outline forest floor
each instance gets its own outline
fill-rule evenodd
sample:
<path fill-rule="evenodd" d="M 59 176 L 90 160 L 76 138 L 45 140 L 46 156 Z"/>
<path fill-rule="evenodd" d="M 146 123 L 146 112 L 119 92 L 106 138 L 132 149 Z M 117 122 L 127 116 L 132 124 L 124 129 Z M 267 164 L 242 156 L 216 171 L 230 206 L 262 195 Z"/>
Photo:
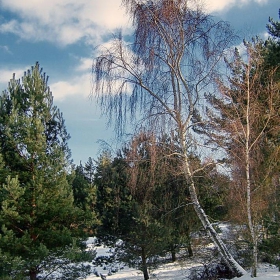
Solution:
<path fill-rule="evenodd" d="M 168 261 L 168 259 L 164 259 L 158 267 L 149 271 L 150 280 L 178 280 L 201 279 L 206 280 L 211 278 L 206 275 L 201 276 L 206 266 L 211 269 L 215 261 L 213 246 L 210 242 L 209 244 L 203 244 L 203 251 L 201 246 L 197 246 L 193 248 L 194 252 L 194 257 L 186 257 L 186 254 L 178 255 L 178 260 L 174 262 Z M 105 279 L 108 280 L 143 280 L 143 273 L 139 270 L 127 267 L 123 264 L 116 264 L 102 264 L 98 266 L 92 266 L 92 274 L 85 279 L 88 280 Z M 280 279 L 280 272 L 278 268 L 273 265 L 265 263 L 259 263 L 257 278 L 263 280 L 273 280 Z M 97 252 L 97 256 L 109 256 L 109 248 L 102 246 L 95 247 L 94 238 L 90 238 L 88 241 L 88 246 L 93 249 L 94 248 Z M 233 279 L 246 280 L 252 279 L 250 275 L 250 270 L 248 273 L 242 277 Z M 222 234 L 227 236 L 230 231 L 227 226 L 222 226 Z M 218 278 L 221 280 L 224 278 Z"/>

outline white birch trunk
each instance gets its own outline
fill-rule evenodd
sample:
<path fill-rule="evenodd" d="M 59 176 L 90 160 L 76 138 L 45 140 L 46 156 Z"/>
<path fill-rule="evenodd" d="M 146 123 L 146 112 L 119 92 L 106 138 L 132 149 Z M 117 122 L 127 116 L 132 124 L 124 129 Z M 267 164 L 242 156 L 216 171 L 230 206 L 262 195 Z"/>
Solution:
<path fill-rule="evenodd" d="M 245 152 L 245 159 L 246 181 L 246 200 L 248 225 L 252 241 L 253 247 L 253 254 L 252 252 L 253 261 L 251 269 L 251 277 L 256 277 L 257 275 L 258 250 L 257 245 L 258 247 L 258 243 L 257 236 L 255 229 L 252 215 L 251 202 L 251 185 L 250 162 L 250 139 L 251 135 L 250 130 L 250 105 L 251 107 L 250 100 L 250 87 L 249 73 L 247 73 L 247 102 L 246 115 L 246 119 Z M 249 71 L 249 66 L 248 69 Z"/>
<path fill-rule="evenodd" d="M 187 182 L 188 182 L 191 199 L 192 202 L 197 215 L 202 224 L 205 229 L 209 234 L 213 242 L 217 248 L 224 261 L 225 261 L 229 268 L 235 275 L 239 277 L 248 273 L 239 265 L 231 254 L 222 240 L 210 222 L 198 199 L 192 172 L 191 171 L 189 163 L 188 158 L 187 152 L 185 144 L 184 137 L 181 137 L 181 145 L 183 149 L 184 162 L 183 163 L 183 171 Z"/>
<path fill-rule="evenodd" d="M 251 189 L 250 172 L 249 153 L 248 149 L 246 152 L 246 180 L 247 184 L 246 186 L 247 206 L 247 211 L 248 225 L 252 241 L 253 247 L 253 261 L 251 271 L 251 277 L 256 277 L 257 275 L 257 271 L 258 251 L 258 247 L 257 249 L 258 243 L 257 236 L 254 225 L 251 208 Z"/>

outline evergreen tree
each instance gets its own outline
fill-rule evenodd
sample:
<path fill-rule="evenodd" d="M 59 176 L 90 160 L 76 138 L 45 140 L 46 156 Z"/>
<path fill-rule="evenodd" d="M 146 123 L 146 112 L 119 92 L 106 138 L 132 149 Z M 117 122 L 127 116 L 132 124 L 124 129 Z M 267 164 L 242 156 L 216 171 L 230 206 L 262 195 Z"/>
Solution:
<path fill-rule="evenodd" d="M 73 190 L 74 200 L 74 204 L 85 211 L 88 211 L 93 212 L 96 201 L 96 189 L 90 179 L 85 172 L 85 168 L 84 168 L 81 163 L 80 165 L 76 167 L 74 171 L 72 184 Z"/>
<path fill-rule="evenodd" d="M 279 68 L 280 62 L 280 23 L 279 21 L 275 21 L 274 19 L 270 17 L 269 19 L 269 23 L 267 25 L 267 29 L 270 36 L 265 42 L 266 50 L 264 57 L 265 58 L 265 62 L 269 68 L 274 67 L 272 68 L 278 67 L 277 72 L 278 73 L 277 78 L 279 81 L 280 77 L 280 72 Z M 280 18 L 280 8 L 279 10 L 279 20 Z"/>
<path fill-rule="evenodd" d="M 97 162 L 95 177 L 95 184 L 97 188 L 97 207 L 102 225 L 98 229 L 98 234 L 99 240 L 114 247 L 114 251 L 113 258 L 118 261 L 123 262 L 133 267 L 136 267 L 143 271 L 144 279 L 148 279 L 148 267 L 154 266 L 153 259 L 161 252 L 163 252 L 163 248 L 159 246 L 160 241 L 164 235 L 164 228 L 157 219 L 157 217 L 152 215 L 152 211 L 151 192 L 147 193 L 148 199 L 144 197 L 144 191 L 146 180 L 141 183 L 137 192 L 134 192 L 129 184 L 129 178 L 127 154 L 127 148 L 124 152 L 120 152 L 113 160 L 108 152 L 104 152 L 99 158 Z M 115 242 L 121 238 L 122 242 Z M 138 182 L 142 181 L 140 177 Z"/>
<path fill-rule="evenodd" d="M 272 20 L 274 19 L 270 17 L 269 20 L 269 24 L 267 24 L 267 28 L 270 35 L 279 40 L 280 38 L 280 22 L 278 21 Z M 279 16 L 279 20 L 280 18 L 280 8 L 278 12 Z"/>
<path fill-rule="evenodd" d="M 94 177 L 95 167 L 95 163 L 94 161 L 90 156 L 88 160 L 85 164 L 84 169 L 83 167 L 84 173 L 84 174 L 91 185 L 93 185 Z"/>
<path fill-rule="evenodd" d="M 70 153 L 67 143 L 69 136 L 66 130 L 62 115 L 53 104 L 53 98 L 47 83 L 47 78 L 40 68 L 38 62 L 36 65 L 26 72 L 21 80 L 12 79 L 7 90 L 0 96 L 0 152 L 3 156 L 4 170 L 0 179 L 1 206 L 0 219 L 0 248 L 3 254 L 7 259 L 20 260 L 20 267 L 15 268 L 11 267 L 6 273 L 14 279 L 25 279 L 36 280 L 39 273 L 47 273 L 44 279 L 56 279 L 52 272 L 56 270 L 64 270 L 65 279 L 74 279 L 86 273 L 82 267 L 80 273 L 74 272 L 76 266 L 69 263 L 82 261 L 83 257 L 91 257 L 85 253 L 82 242 L 85 238 L 83 230 L 87 222 L 83 216 L 83 211 L 74 205 L 72 188 L 67 179 L 69 167 Z"/>
<path fill-rule="evenodd" d="M 109 153 L 105 150 L 96 161 L 96 171 L 94 175 L 94 184 L 97 189 L 97 196 L 96 207 L 101 223 L 99 227 L 97 236 L 101 240 L 109 245 L 117 239 L 126 235 L 132 225 L 132 198 L 129 190 L 127 186 L 126 163 L 120 154 L 113 159 Z"/>

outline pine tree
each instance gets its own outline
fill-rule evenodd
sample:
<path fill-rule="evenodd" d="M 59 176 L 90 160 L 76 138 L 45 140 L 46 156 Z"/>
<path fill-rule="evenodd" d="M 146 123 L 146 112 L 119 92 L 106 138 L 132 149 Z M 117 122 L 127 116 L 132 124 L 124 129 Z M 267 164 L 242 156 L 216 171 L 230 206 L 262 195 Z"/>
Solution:
<path fill-rule="evenodd" d="M 129 190 L 127 186 L 126 163 L 120 154 L 114 158 L 106 151 L 99 156 L 96 162 L 96 171 L 94 175 L 94 184 L 97 189 L 97 195 L 96 208 L 101 221 L 101 224 L 98 229 L 98 236 L 103 242 L 107 242 L 109 244 L 119 238 L 121 238 L 129 232 L 131 224 L 133 226 L 132 217 L 132 198 Z"/>
<path fill-rule="evenodd" d="M 36 280 L 38 274 L 44 272 L 53 272 L 56 268 L 65 269 L 65 275 L 70 266 L 71 258 L 74 262 L 83 255 L 85 256 L 81 241 L 84 236 L 83 230 L 86 222 L 82 210 L 74 206 L 74 201 L 72 188 L 67 179 L 69 167 L 70 153 L 67 143 L 69 136 L 66 130 L 63 117 L 59 110 L 53 104 L 53 98 L 47 83 L 47 78 L 40 68 L 38 63 L 26 72 L 21 80 L 12 79 L 7 90 L 1 95 L 0 102 L 1 109 L 0 114 L 0 149 L 5 167 L 0 180 L 1 205 L 0 220 L 0 248 L 3 254 L 13 259 L 21 259 L 21 268 L 9 272 L 15 274 L 12 279 L 24 279 L 28 276 L 30 280 Z M 56 276 L 48 276 L 54 280 Z"/>
<path fill-rule="evenodd" d="M 280 62 L 280 22 L 273 19 L 273 18 L 269 17 L 269 22 L 266 26 L 268 32 L 270 36 L 265 42 L 266 50 L 264 57 L 265 59 L 265 63 L 266 63 L 268 67 L 274 67 L 272 68 L 278 67 L 277 72 L 277 78 L 279 81 L 280 77 L 280 72 L 279 68 Z M 280 8 L 279 10 L 279 20 L 280 18 Z"/>
<path fill-rule="evenodd" d="M 84 168 L 81 163 L 80 165 L 76 167 L 74 171 L 72 184 L 74 197 L 74 204 L 79 207 L 86 211 L 87 210 L 91 212 L 93 212 L 96 201 L 96 189 L 91 181 L 91 179 L 87 177 L 87 175 L 85 172 L 85 168 Z"/>

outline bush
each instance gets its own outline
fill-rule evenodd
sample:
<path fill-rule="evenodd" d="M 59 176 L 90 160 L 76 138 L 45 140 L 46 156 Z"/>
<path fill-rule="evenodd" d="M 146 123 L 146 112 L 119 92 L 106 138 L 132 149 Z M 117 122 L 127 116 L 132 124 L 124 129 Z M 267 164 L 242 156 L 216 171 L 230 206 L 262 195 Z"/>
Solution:
<path fill-rule="evenodd" d="M 204 279 L 211 280 L 226 279 L 230 279 L 235 278 L 233 274 L 225 263 L 221 261 L 220 263 L 215 263 L 213 262 L 208 264 L 204 264 L 203 266 L 196 267 L 191 269 L 191 272 L 188 278 L 190 280 L 206 280 Z"/>

